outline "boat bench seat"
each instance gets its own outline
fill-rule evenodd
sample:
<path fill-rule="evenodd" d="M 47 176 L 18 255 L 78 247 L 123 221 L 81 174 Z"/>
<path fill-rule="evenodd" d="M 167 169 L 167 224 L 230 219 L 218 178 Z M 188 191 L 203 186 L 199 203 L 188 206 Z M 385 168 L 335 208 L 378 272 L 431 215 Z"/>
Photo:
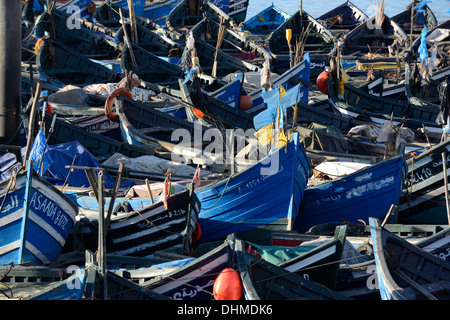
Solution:
<path fill-rule="evenodd" d="M 445 294 L 446 296 L 450 296 L 450 281 L 442 280 L 440 281 L 439 281 L 428 284 L 421 285 L 422 288 L 429 293 L 436 296 L 439 296 L 439 294 Z M 424 295 L 420 293 L 419 293 L 414 289 L 410 287 L 404 289 L 404 291 L 409 293 L 413 295 L 422 296 Z"/>

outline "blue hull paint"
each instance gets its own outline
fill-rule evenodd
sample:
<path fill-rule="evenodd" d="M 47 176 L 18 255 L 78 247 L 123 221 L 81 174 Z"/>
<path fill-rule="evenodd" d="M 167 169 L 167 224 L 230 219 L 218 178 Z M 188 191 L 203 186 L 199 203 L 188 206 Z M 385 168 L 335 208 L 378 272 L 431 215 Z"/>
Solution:
<path fill-rule="evenodd" d="M 87 273 L 85 269 L 80 268 L 76 269 L 74 274 L 65 280 L 58 282 L 54 283 L 47 288 L 41 291 L 26 298 L 26 300 L 80 300 L 82 299 L 85 288 Z"/>
<path fill-rule="evenodd" d="M 287 149 L 283 147 L 275 152 L 269 158 L 272 162 L 265 165 L 261 161 L 243 171 L 215 184 L 196 190 L 197 195 L 201 203 L 202 209 L 198 219 L 202 232 L 200 241 L 205 242 L 224 238 L 230 234 L 235 233 L 241 238 L 245 240 L 247 234 L 258 233 L 262 236 L 267 235 L 269 231 L 282 231 L 290 229 L 297 215 L 311 169 L 310 163 L 305 151 L 298 141 L 299 136 L 295 135 L 293 141 L 288 144 Z M 273 174 L 262 174 L 261 168 L 268 170 L 270 165 Z M 267 239 L 259 238 L 263 242 Z M 278 166 L 273 165 L 278 161 Z"/>
<path fill-rule="evenodd" d="M 156 24 L 161 26 L 165 26 L 165 21 L 171 10 L 177 6 L 181 0 L 167 0 L 163 2 L 145 6 L 144 10 L 143 11 L 142 16 L 151 20 Z"/>
<path fill-rule="evenodd" d="M 22 173 L 17 176 L 15 188 L 6 193 L 6 188 L 9 180 L 3 181 L 0 186 L 0 199 L 6 197 L 0 216 L 0 264 L 34 262 L 38 264 L 50 263 L 58 257 L 73 225 L 77 212 L 77 208 L 71 200 L 34 173 L 29 175 Z"/>
<path fill-rule="evenodd" d="M 386 216 L 392 204 L 397 205 L 401 194 L 401 189 L 407 170 L 406 164 L 402 156 L 398 156 L 359 170 L 354 173 L 332 181 L 306 189 L 304 196 L 304 207 L 296 221 L 294 228 L 300 232 L 305 232 L 314 226 L 330 222 L 342 222 L 342 221 L 358 223 L 358 218 L 367 221 L 369 217 L 376 217 L 378 218 Z"/>
<path fill-rule="evenodd" d="M 249 31 L 253 35 L 267 35 L 278 28 L 282 24 L 289 19 L 290 15 L 284 12 L 273 4 L 268 7 L 260 12 L 258 14 L 247 20 L 243 26 L 244 30 Z M 261 21 L 260 18 L 263 20 L 265 21 Z"/>
<path fill-rule="evenodd" d="M 227 240 L 216 248 L 174 271 L 150 281 L 140 284 L 146 288 L 174 300 L 213 300 L 213 288 L 214 282 L 220 272 L 224 269 L 229 267 L 233 267 L 233 257 L 234 253 Z"/>
<path fill-rule="evenodd" d="M 306 53 L 302 62 L 299 63 L 295 66 L 284 73 L 278 78 L 273 82 L 273 87 L 277 87 L 282 86 L 286 92 L 297 84 L 296 83 L 292 84 L 289 80 L 293 77 L 298 78 L 306 82 L 310 82 L 310 57 L 309 53 Z M 259 113 L 267 108 L 261 95 L 262 91 L 261 89 L 254 92 L 250 93 L 250 95 L 253 101 L 253 104 L 251 108 L 246 111 L 254 115 Z M 307 86 L 301 86 L 300 91 L 301 102 L 308 104 L 308 94 L 309 90 Z"/>

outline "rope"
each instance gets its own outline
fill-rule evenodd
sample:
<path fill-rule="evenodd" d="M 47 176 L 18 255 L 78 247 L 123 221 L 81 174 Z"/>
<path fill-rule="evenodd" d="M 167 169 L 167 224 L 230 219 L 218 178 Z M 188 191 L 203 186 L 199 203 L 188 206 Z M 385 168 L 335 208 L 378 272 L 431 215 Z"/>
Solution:
<path fill-rule="evenodd" d="M 218 200 L 211 206 L 206 208 L 202 208 L 202 210 L 208 210 L 212 208 L 218 204 L 218 203 L 221 199 L 226 189 L 231 178 L 231 177 L 230 175 L 227 179 L 226 185 L 225 186 Z"/>

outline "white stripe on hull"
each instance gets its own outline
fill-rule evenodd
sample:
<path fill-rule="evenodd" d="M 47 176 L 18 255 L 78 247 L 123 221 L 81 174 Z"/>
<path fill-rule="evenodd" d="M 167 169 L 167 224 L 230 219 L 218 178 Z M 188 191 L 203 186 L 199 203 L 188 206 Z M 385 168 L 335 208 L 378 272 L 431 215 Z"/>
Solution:
<path fill-rule="evenodd" d="M 324 250 L 319 254 L 314 255 L 308 258 L 293 264 L 284 268 L 284 269 L 288 271 L 293 272 L 300 270 L 310 265 L 327 257 L 335 253 L 336 251 L 336 246 L 333 246 L 329 248 L 325 250 Z"/>
<path fill-rule="evenodd" d="M 203 276 L 211 270 L 222 264 L 228 263 L 228 253 L 224 253 L 224 254 L 217 258 L 213 261 L 200 268 L 197 268 L 174 281 L 172 279 L 169 283 L 160 286 L 151 290 L 162 294 L 184 285 L 193 279 L 198 278 Z"/>
<path fill-rule="evenodd" d="M 138 232 L 134 232 L 133 234 L 114 239 L 112 243 L 118 244 L 125 241 L 134 240 L 137 238 L 143 237 L 154 233 L 159 232 L 162 230 L 167 230 L 171 226 L 179 223 L 185 221 L 185 219 L 179 219 L 177 220 L 172 220 L 165 224 L 156 226 L 157 227 L 152 227 L 142 231 Z M 178 237 L 182 234 L 177 234 Z M 142 220 L 143 223 L 147 223 L 146 222 Z"/>
<path fill-rule="evenodd" d="M 154 241 L 134 246 L 125 250 L 118 251 L 114 251 L 112 252 L 116 255 L 128 255 L 137 252 L 141 251 L 145 251 L 148 248 L 155 247 L 161 244 L 175 240 L 181 236 L 179 235 L 169 235 L 158 241 Z"/>

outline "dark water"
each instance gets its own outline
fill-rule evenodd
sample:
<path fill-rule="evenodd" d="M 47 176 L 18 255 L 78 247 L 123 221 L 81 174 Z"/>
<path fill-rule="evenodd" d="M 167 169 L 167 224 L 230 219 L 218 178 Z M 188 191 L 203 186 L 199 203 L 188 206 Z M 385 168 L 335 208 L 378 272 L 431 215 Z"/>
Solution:
<path fill-rule="evenodd" d="M 291 15 L 300 9 L 300 0 L 250 0 L 247 15 L 247 20 L 253 16 L 272 4 L 273 4 L 290 15 Z M 328 0 L 302 0 L 302 8 L 313 17 L 317 17 L 324 13 L 345 2 L 345 0 L 332 1 Z M 440 22 L 450 19 L 450 15 L 449 11 L 450 7 L 450 0 L 433 0 L 428 3 L 439 22 Z M 392 16 L 405 10 L 407 5 L 413 1 L 409 0 L 397 0 L 395 1 L 385 1 L 385 12 L 387 16 Z M 350 1 L 369 16 L 371 16 L 375 13 L 374 8 L 376 2 L 375 0 L 355 0 Z"/>

